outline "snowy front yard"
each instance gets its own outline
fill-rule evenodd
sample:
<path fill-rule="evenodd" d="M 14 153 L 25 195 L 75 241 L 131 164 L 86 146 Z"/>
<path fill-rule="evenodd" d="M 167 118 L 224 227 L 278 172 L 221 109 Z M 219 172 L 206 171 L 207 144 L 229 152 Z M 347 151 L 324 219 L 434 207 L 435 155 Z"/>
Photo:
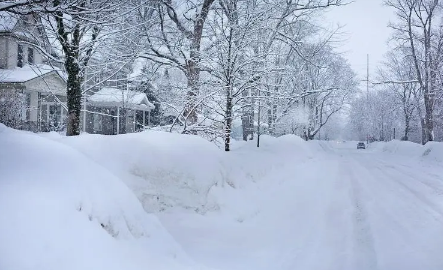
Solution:
<path fill-rule="evenodd" d="M 306 142 L 295 136 L 275 138 L 263 136 L 261 149 L 257 149 L 253 143 L 233 142 L 231 153 L 224 153 L 202 138 L 158 132 L 148 132 L 115 136 L 88 135 L 65 137 L 52 133 L 39 135 L 0 127 L 0 270 L 36 269 L 217 269 L 222 270 L 259 269 L 350 269 L 443 269 L 443 162 L 443 147 L 437 143 L 421 146 L 398 142 L 373 144 L 366 150 L 356 150 L 356 143 Z"/>

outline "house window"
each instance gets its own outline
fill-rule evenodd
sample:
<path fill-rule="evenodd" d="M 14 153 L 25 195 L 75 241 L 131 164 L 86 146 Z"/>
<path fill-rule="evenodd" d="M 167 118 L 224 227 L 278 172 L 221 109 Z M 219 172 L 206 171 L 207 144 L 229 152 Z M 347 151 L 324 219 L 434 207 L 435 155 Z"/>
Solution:
<path fill-rule="evenodd" d="M 49 121 L 50 126 L 57 126 L 60 124 L 61 116 L 61 110 L 60 106 L 55 104 L 50 104 L 52 105 L 49 105 Z"/>
<path fill-rule="evenodd" d="M 102 131 L 102 115 L 97 114 L 93 114 L 93 127 L 94 131 Z"/>
<path fill-rule="evenodd" d="M 17 66 L 19 67 L 23 67 L 24 62 L 22 61 L 24 61 L 23 57 L 24 59 L 23 50 L 23 45 L 19 44 L 18 43 L 17 54 Z"/>
<path fill-rule="evenodd" d="M 31 99 L 31 93 L 27 93 L 25 94 L 26 96 L 26 102 L 25 100 L 26 108 L 26 120 L 29 121 L 30 121 Z"/>
<path fill-rule="evenodd" d="M 42 104 L 44 105 L 41 105 L 41 121 L 46 124 L 48 120 L 47 121 L 48 117 L 48 106 L 46 104 Z"/>
<path fill-rule="evenodd" d="M 33 63 L 34 65 L 34 49 L 32 48 L 28 48 L 28 64 L 32 65 Z"/>

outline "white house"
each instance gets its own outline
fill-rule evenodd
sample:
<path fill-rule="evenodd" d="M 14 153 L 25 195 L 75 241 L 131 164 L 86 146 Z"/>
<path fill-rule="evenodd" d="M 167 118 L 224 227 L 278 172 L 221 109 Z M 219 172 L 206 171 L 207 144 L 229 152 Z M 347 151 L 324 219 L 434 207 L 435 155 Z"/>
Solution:
<path fill-rule="evenodd" d="M 110 135 L 124 133 L 134 132 L 142 130 L 149 125 L 150 113 L 155 107 L 148 99 L 146 93 L 109 87 L 106 87 L 99 90 L 87 98 L 87 113 L 83 114 L 85 126 L 83 131 L 90 133 L 94 133 Z"/>
<path fill-rule="evenodd" d="M 52 67 L 46 62 L 44 57 L 35 49 L 29 45 L 30 36 L 38 36 L 39 32 L 34 35 L 25 34 L 31 31 L 39 31 L 30 26 L 36 19 L 31 15 L 22 16 L 20 20 L 14 15 L 4 12 L 0 12 L 0 91 L 14 91 L 25 94 L 25 105 L 21 117 L 24 129 L 35 131 L 42 131 L 55 130 L 62 127 L 64 123 L 66 114 L 66 80 L 64 74 L 60 69 Z"/>
<path fill-rule="evenodd" d="M 2 106 L 2 93 L 20 93 L 25 100 L 20 116 L 20 128 L 37 132 L 41 131 L 62 130 L 65 125 L 67 113 L 66 94 L 66 74 L 59 68 L 53 67 L 41 53 L 29 44 L 34 43 L 34 38 L 45 39 L 45 34 L 35 27 L 38 18 L 31 15 L 20 16 L 0 11 L 0 106 Z M 121 86 L 117 87 L 102 87 L 116 81 L 121 82 L 120 78 L 113 78 L 107 75 L 102 75 L 109 80 L 96 85 L 94 80 L 88 82 L 94 86 L 86 84 L 89 94 L 83 106 L 81 121 L 83 132 L 102 134 L 116 134 L 139 131 L 149 125 L 149 112 L 156 107 L 148 99 L 145 93 L 128 90 L 120 90 Z M 50 52 L 53 48 L 46 48 L 45 51 Z M 46 41 L 39 44 L 50 44 Z M 122 75 L 117 73 L 117 77 Z"/>

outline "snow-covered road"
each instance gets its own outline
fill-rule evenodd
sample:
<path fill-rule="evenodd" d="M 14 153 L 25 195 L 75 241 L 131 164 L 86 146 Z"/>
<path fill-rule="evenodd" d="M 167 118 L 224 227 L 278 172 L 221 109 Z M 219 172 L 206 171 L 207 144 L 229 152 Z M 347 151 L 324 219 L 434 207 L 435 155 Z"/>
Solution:
<path fill-rule="evenodd" d="M 222 215 L 208 214 L 204 216 L 196 214 L 165 214 L 161 216 L 162 222 L 193 259 L 207 266 L 220 270 L 253 269 L 292 269 L 339 269 L 374 269 L 399 270 L 416 269 L 443 270 L 443 168 L 430 164 L 420 164 L 406 157 L 402 158 L 371 149 L 357 150 L 354 144 L 341 144 L 329 142 L 320 142 L 320 150 L 315 158 L 294 164 L 289 161 L 280 169 L 259 182 L 260 190 L 259 200 L 245 202 L 254 205 L 257 213 L 240 222 Z"/>

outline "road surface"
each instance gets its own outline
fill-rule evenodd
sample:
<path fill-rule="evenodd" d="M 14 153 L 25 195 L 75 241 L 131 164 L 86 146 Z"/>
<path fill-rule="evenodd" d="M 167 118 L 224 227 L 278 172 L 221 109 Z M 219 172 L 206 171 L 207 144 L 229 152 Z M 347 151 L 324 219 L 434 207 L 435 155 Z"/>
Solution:
<path fill-rule="evenodd" d="M 443 270 L 443 168 L 433 165 L 420 164 L 406 157 L 397 157 L 369 149 L 357 150 L 355 144 L 341 144 L 329 142 L 320 142 L 318 155 L 311 161 L 300 165 L 288 163 L 279 171 L 268 177 L 272 185 L 266 185 L 260 200 L 251 203 L 257 206 L 257 215 L 241 222 L 234 222 L 217 215 L 200 216 L 195 214 L 165 215 L 161 217 L 163 223 L 193 259 L 202 264 L 215 269 L 228 269 L 317 270 L 376 270 L 414 270 L 418 269 Z"/>

